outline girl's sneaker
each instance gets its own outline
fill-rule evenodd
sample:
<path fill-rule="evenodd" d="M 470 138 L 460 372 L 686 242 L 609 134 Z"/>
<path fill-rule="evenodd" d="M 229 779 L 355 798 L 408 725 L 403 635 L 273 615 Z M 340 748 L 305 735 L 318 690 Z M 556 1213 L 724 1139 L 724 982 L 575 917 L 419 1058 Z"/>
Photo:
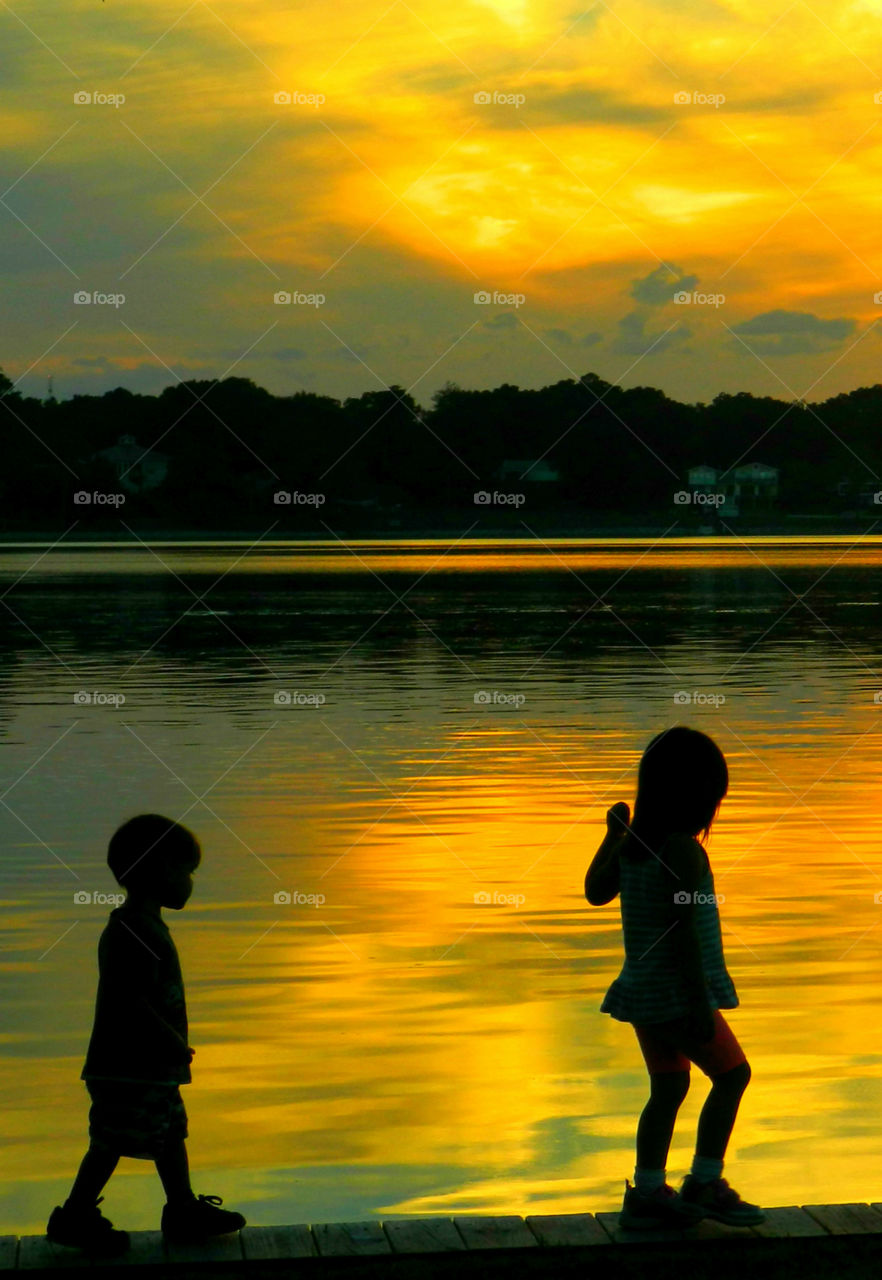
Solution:
<path fill-rule="evenodd" d="M 705 1215 L 703 1209 L 696 1205 L 686 1203 L 681 1196 L 667 1184 L 648 1194 L 640 1191 L 626 1180 L 626 1188 L 622 1210 L 619 1217 L 619 1226 L 626 1230 L 659 1229 L 684 1229 L 697 1224 Z"/>
<path fill-rule="evenodd" d="M 179 1242 L 196 1242 L 209 1237 L 230 1233 L 244 1227 L 247 1221 L 241 1213 L 221 1209 L 222 1199 L 217 1196 L 200 1195 L 182 1206 L 165 1205 L 162 1213 L 161 1228 L 164 1235 L 171 1240 Z"/>
<path fill-rule="evenodd" d="M 703 1183 L 699 1181 L 690 1173 L 685 1179 L 680 1193 L 684 1202 L 702 1208 L 706 1216 L 731 1226 L 752 1226 L 765 1221 L 765 1215 L 759 1206 L 742 1201 L 740 1195 L 722 1178 Z"/>
<path fill-rule="evenodd" d="M 98 1205 L 103 1201 L 101 1196 L 94 1205 L 84 1208 L 70 1207 L 69 1202 L 62 1206 L 56 1206 L 49 1219 L 46 1234 L 49 1240 L 56 1244 L 80 1248 L 89 1255 L 97 1257 L 111 1257 L 118 1256 L 127 1251 L 130 1243 L 128 1233 L 121 1230 L 114 1230 L 110 1221 L 103 1217 Z"/>

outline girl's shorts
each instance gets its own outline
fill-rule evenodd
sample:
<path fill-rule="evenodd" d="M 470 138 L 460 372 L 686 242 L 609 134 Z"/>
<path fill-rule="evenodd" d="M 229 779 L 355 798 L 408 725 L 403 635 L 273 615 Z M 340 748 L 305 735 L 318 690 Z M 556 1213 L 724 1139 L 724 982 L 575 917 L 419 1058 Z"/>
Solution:
<path fill-rule="evenodd" d="M 187 1117 L 179 1087 L 175 1084 L 118 1081 L 92 1078 L 86 1081 L 91 1101 L 89 1116 L 89 1134 L 91 1143 L 126 1157 L 154 1160 L 187 1137 Z"/>
<path fill-rule="evenodd" d="M 746 1056 L 719 1009 L 713 1012 L 714 1034 L 711 1040 L 703 1044 L 687 1043 L 683 1034 L 683 1019 L 654 1024 L 633 1025 L 650 1074 L 689 1071 L 692 1062 L 710 1078 L 715 1078 L 746 1062 Z"/>

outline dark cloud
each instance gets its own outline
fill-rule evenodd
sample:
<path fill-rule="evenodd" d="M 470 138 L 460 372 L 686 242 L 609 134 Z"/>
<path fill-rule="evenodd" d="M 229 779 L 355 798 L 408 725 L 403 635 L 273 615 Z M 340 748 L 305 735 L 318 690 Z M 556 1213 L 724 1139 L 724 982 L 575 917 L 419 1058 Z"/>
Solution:
<path fill-rule="evenodd" d="M 308 357 L 308 353 L 303 349 L 295 347 L 285 347 L 269 353 L 271 359 L 285 362 L 304 359 Z"/>
<path fill-rule="evenodd" d="M 733 332 L 747 341 L 747 346 L 761 354 L 786 355 L 821 353 L 835 348 L 853 332 L 856 326 L 855 319 L 843 318 L 825 320 L 811 313 L 773 309 L 731 327 Z M 744 351 L 744 345 L 736 340 L 734 345 Z"/>
<path fill-rule="evenodd" d="M 602 340 L 603 335 L 598 332 L 592 332 L 581 337 L 565 329 L 559 328 L 547 328 L 543 330 L 544 335 L 562 345 L 569 346 L 578 346 L 589 347 L 595 345 Z"/>
<path fill-rule="evenodd" d="M 514 313 L 510 312 L 502 312 L 486 319 L 481 323 L 484 328 L 496 330 L 512 330 L 518 326 L 518 322 Z"/>
<path fill-rule="evenodd" d="M 685 274 L 681 268 L 671 264 L 661 264 L 642 279 L 633 280 L 629 295 L 639 302 L 649 306 L 661 306 L 673 301 L 675 293 L 682 290 L 687 291 L 693 290 L 698 282 L 698 276 Z"/>
<path fill-rule="evenodd" d="M 528 84 L 513 79 L 510 83 L 501 76 L 498 83 L 488 82 L 481 87 L 490 94 L 523 94 L 525 101 L 518 106 L 501 101 L 475 105 L 474 110 L 480 113 L 479 119 L 488 127 L 508 129 L 520 127 L 519 116 L 531 126 L 570 124 L 583 126 L 593 124 L 619 124 L 635 128 L 655 124 L 668 119 L 670 112 L 667 102 L 651 105 L 606 91 L 580 87 L 562 88 L 554 84 Z"/>
<path fill-rule="evenodd" d="M 692 331 L 679 321 L 670 330 L 660 329 L 654 332 L 646 332 L 647 315 L 640 311 L 632 311 L 618 321 L 619 334 L 612 342 L 612 349 L 617 352 L 634 355 L 656 355 L 682 344 L 692 335 Z"/>

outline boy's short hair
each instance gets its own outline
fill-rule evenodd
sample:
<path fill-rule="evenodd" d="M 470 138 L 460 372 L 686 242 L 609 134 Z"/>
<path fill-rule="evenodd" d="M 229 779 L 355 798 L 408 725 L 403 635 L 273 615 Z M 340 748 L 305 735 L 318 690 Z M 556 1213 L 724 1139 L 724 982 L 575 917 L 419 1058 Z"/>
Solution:
<path fill-rule="evenodd" d="M 201 859 L 201 850 L 197 839 L 189 829 L 166 817 L 156 814 L 141 814 L 123 823 L 110 838 L 107 859 L 108 865 L 118 883 L 127 888 L 148 885 L 157 878 L 168 865 L 186 866 L 195 870 Z"/>

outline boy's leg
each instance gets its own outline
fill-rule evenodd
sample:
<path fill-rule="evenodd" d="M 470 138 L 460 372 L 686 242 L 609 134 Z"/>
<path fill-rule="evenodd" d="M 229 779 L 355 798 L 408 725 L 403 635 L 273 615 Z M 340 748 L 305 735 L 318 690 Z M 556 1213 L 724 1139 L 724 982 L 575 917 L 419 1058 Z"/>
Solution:
<path fill-rule="evenodd" d="M 86 1207 L 95 1205 L 104 1187 L 118 1164 L 120 1154 L 105 1147 L 91 1144 L 82 1161 L 66 1204 L 69 1207 Z"/>
<path fill-rule="evenodd" d="M 181 1140 L 167 1148 L 155 1161 L 156 1167 L 166 1194 L 169 1205 L 187 1205 L 195 1199 L 190 1182 L 188 1160 L 185 1141 Z"/>

